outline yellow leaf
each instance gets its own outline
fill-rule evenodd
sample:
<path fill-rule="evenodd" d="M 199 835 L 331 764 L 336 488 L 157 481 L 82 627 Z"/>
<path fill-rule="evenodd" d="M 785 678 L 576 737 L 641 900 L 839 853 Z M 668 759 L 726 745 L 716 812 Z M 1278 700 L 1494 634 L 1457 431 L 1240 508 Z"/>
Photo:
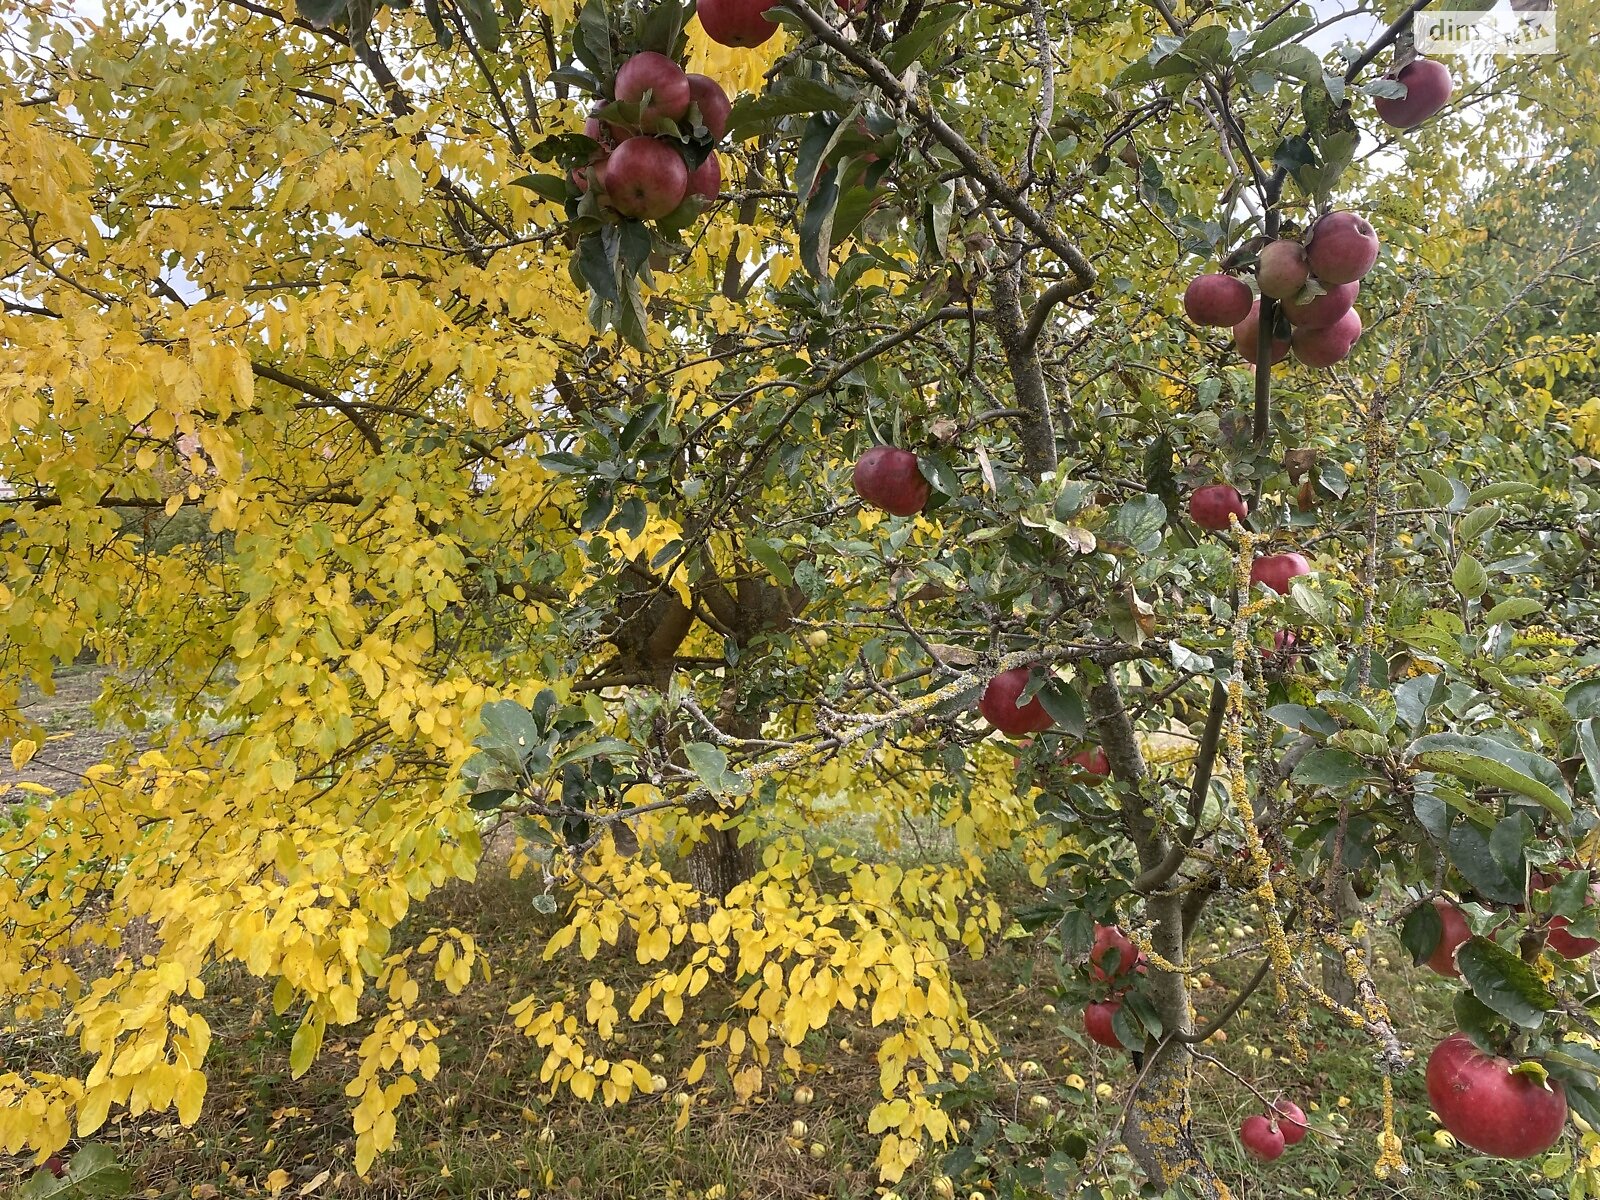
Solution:
<path fill-rule="evenodd" d="M 31 760 L 38 749 L 37 743 L 31 739 L 19 739 L 12 744 L 11 751 L 11 761 L 14 769 L 19 770 Z"/>

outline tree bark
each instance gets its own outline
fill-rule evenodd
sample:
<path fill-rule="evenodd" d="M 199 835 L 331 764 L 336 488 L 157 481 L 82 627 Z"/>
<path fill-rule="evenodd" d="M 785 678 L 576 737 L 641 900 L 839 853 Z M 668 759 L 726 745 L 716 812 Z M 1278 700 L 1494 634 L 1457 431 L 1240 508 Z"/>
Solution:
<path fill-rule="evenodd" d="M 1122 1132 L 1124 1144 L 1150 1180 L 1166 1190 L 1186 1180 L 1195 1195 L 1217 1200 L 1226 1195 L 1200 1153 L 1191 1131 L 1190 1090 L 1194 1057 L 1187 1045 L 1168 1037 L 1146 1040 L 1147 1055 Z M 1115 681 L 1109 677 L 1090 691 L 1089 710 L 1122 799 L 1123 823 L 1144 871 L 1158 869 L 1172 847 L 1160 830 L 1143 788 L 1148 776 L 1134 729 Z M 1181 968 L 1186 959 L 1186 932 L 1183 905 L 1180 896 L 1157 894 L 1145 901 L 1152 948 L 1162 960 Z M 1193 1023 L 1185 976 L 1151 965 L 1144 991 L 1159 1016 L 1166 1035 L 1193 1033 Z"/>

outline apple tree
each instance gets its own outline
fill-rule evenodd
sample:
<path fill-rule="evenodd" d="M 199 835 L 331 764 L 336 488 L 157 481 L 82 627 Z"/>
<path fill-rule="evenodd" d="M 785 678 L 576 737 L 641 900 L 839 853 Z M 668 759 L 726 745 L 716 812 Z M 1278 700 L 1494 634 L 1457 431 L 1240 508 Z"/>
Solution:
<path fill-rule="evenodd" d="M 948 1102 L 997 1049 L 951 970 L 1021 922 L 1076 966 L 1090 1037 L 1134 1052 L 1121 1127 L 1095 1133 L 1085 1175 L 1119 1142 L 1154 1185 L 1222 1196 L 1190 1127 L 1197 1057 L 1251 995 L 1266 996 L 1284 1031 L 1286 1098 L 1304 1072 L 1309 1013 L 1329 1010 L 1369 1043 L 1386 1098 L 1377 1169 L 1406 1169 L 1391 1079 L 1426 1066 L 1435 1110 L 1463 1142 L 1507 1157 L 1542 1153 L 1576 1113 L 1600 1125 L 1593 975 L 1600 749 L 1592 414 L 1576 380 L 1593 377 L 1595 226 L 1571 180 L 1593 179 L 1595 50 L 1579 12 L 1562 12 L 1557 55 L 1435 62 L 1415 54 L 1415 3 L 1374 22 L 1354 5 L 1177 5 L 659 0 L 216 3 L 109 6 L 100 20 L 51 1 L 5 4 L 0 130 L 1 718 L 17 771 L 52 752 L 22 699 L 78 654 L 115 667 L 96 710 L 128 731 L 68 789 L 17 784 L 0 839 L 0 987 L 21 1019 L 62 1011 L 83 1066 L 0 1065 L 0 1148 L 49 1154 L 123 1106 L 195 1120 L 205 1100 L 207 967 L 242 963 L 299 1022 L 289 1064 L 303 1073 L 331 1028 L 361 1031 L 353 1120 L 360 1171 L 394 1143 L 397 1107 L 436 1074 L 447 1023 L 428 981 L 460 992 L 488 967 L 469 930 L 415 928 L 414 902 L 477 872 L 486 834 L 514 837 L 513 870 L 536 873 L 554 932 L 535 953 L 576 967 L 506 1015 L 541 1051 L 540 1086 L 606 1105 L 661 1087 L 647 1061 L 651 1021 L 708 1023 L 687 1087 L 720 1072 L 742 1100 L 803 1069 L 807 1035 L 854 1009 L 877 1030 L 879 1170 L 890 1181 L 957 1138 Z M 1389 922 L 1419 962 L 1460 978 L 1458 1037 L 1409 1047 L 1369 970 L 1371 928 Z M 1191 938 L 1207 909 L 1248 899 L 1263 912 L 1256 968 L 1239 995 L 1200 1013 L 1193 983 L 1216 965 Z M 1306 1133 L 1293 1100 L 1267 1096 L 1244 1141 L 1269 1159 Z M 1022 861 L 1038 895 L 1013 912 L 988 881 L 1002 851 Z M 913 868 L 878 853 L 926 829 L 941 841 Z M 641 986 L 607 972 L 623 955 L 649 970 Z"/>

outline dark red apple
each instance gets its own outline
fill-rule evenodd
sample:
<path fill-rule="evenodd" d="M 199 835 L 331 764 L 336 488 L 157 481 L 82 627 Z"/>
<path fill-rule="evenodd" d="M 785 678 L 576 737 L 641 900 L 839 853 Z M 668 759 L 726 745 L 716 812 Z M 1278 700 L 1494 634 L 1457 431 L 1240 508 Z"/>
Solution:
<path fill-rule="evenodd" d="M 1304 1113 L 1296 1103 L 1285 1099 L 1278 1099 L 1272 1107 L 1278 1122 L 1278 1128 L 1287 1147 L 1300 1143 L 1307 1135 L 1309 1127 Z"/>
<path fill-rule="evenodd" d="M 1121 1006 L 1121 1000 L 1109 1000 L 1087 1004 L 1084 1015 L 1085 1029 L 1091 1040 L 1103 1046 L 1118 1049 L 1124 1048 L 1113 1027 L 1113 1021 Z"/>
<path fill-rule="evenodd" d="M 692 102 L 698 107 L 701 121 L 706 128 L 712 143 L 720 141 L 725 134 L 731 110 L 731 101 L 722 87 L 713 79 L 702 74 L 689 74 L 687 78 L 689 85 Z"/>
<path fill-rule="evenodd" d="M 1547 933 L 1547 945 L 1558 954 L 1570 960 L 1586 958 L 1600 948 L 1600 940 L 1568 933 L 1569 919 L 1562 916 L 1553 916 L 1550 921 Z M 1542 872 L 1534 872 L 1533 884 L 1535 891 L 1545 891 L 1561 879 L 1561 875 Z M 1600 902 L 1600 878 L 1591 882 L 1589 890 L 1591 904 Z M 1557 865 L 1572 870 L 1577 865 L 1570 861 L 1563 861 Z"/>
<path fill-rule="evenodd" d="M 1290 301 L 1284 303 L 1283 310 L 1291 325 L 1302 328 L 1321 328 L 1331 325 L 1349 312 L 1359 292 L 1359 283 L 1351 282 L 1330 286 L 1321 294 L 1301 304 Z"/>
<path fill-rule="evenodd" d="M 752 47 L 762 44 L 777 32 L 777 23 L 765 19 L 766 13 L 777 0 L 698 0 L 697 11 L 703 30 L 712 41 L 731 47 Z"/>
<path fill-rule="evenodd" d="M 1104 750 L 1098 745 L 1078 751 L 1067 760 L 1077 767 L 1083 775 L 1087 777 L 1089 782 L 1101 782 L 1110 775 L 1110 765 Z"/>
<path fill-rule="evenodd" d="M 1281 300 L 1289 299 L 1299 293 L 1308 280 L 1310 271 L 1304 246 L 1298 240 L 1280 239 L 1270 243 L 1260 251 L 1256 271 L 1258 287 L 1263 294 Z"/>
<path fill-rule="evenodd" d="M 1183 298 L 1183 307 L 1188 318 L 1198 324 L 1213 327 L 1233 327 L 1249 314 L 1253 298 L 1249 287 L 1242 280 L 1223 274 L 1203 274 L 1192 280 L 1186 289 Z"/>
<path fill-rule="evenodd" d="M 1254 1115 L 1245 1119 L 1239 1130 L 1239 1138 L 1246 1152 L 1260 1161 L 1271 1162 L 1279 1158 L 1284 1152 L 1286 1140 L 1281 1130 L 1267 1116 Z"/>
<path fill-rule="evenodd" d="M 1191 519 L 1200 527 L 1211 530 L 1223 530 L 1231 527 L 1230 516 L 1236 515 L 1242 522 L 1248 514 L 1248 509 L 1238 491 L 1232 485 L 1219 483 L 1198 487 L 1191 496 L 1189 507 Z"/>
<path fill-rule="evenodd" d="M 1323 285 L 1328 286 L 1356 281 L 1365 276 L 1376 262 L 1379 251 L 1379 243 L 1375 230 L 1366 220 L 1357 214 L 1342 210 L 1326 214 L 1312 226 L 1307 247 L 1308 259 L 1312 272 Z"/>
<path fill-rule="evenodd" d="M 1295 632 L 1287 630 L 1277 630 L 1273 637 L 1273 648 L 1266 657 L 1266 665 L 1269 669 L 1283 672 L 1292 670 L 1299 661 L 1298 642 Z"/>
<path fill-rule="evenodd" d="M 1558 1140 L 1566 1123 L 1567 1107 L 1563 1085 L 1553 1077 L 1545 1085 L 1529 1074 L 1513 1074 L 1508 1060 L 1480 1052 L 1465 1033 L 1455 1033 L 1437 1045 L 1430 1056 L 1425 1075 L 1430 1102 L 1442 1125 L 1462 1143 L 1485 1154 L 1511 1159 L 1525 1159 L 1545 1152 Z"/>
<path fill-rule="evenodd" d="M 634 130 L 623 124 L 607 119 L 606 111 L 610 106 L 604 102 L 599 102 L 592 109 L 585 122 L 584 134 L 599 144 L 601 154 L 608 153 L 623 141 L 637 135 Z"/>
<path fill-rule="evenodd" d="M 1450 70 L 1435 60 L 1416 58 L 1391 77 L 1407 87 L 1407 95 L 1399 98 L 1374 97 L 1374 106 L 1379 116 L 1386 124 L 1399 129 L 1411 129 L 1431 118 L 1447 104 L 1453 92 L 1453 80 Z"/>
<path fill-rule="evenodd" d="M 711 151 L 700 166 L 689 174 L 687 194 L 701 197 L 709 201 L 715 201 L 720 194 L 721 178 L 721 170 L 717 155 Z"/>
<path fill-rule="evenodd" d="M 690 81 L 679 65 L 665 55 L 652 51 L 646 51 L 634 55 L 625 61 L 617 73 L 614 91 L 618 102 L 643 106 L 640 110 L 640 126 L 647 131 L 654 131 L 663 120 L 677 122 L 685 116 L 691 102 Z"/>
<path fill-rule="evenodd" d="M 896 516 L 909 516 L 921 512 L 926 505 L 932 489 L 920 471 L 916 455 L 908 451 L 889 446 L 878 446 L 867 451 L 854 466 L 853 485 L 858 496 L 866 503 Z"/>
<path fill-rule="evenodd" d="M 1308 366 L 1318 368 L 1331 366 L 1348 356 L 1362 332 L 1362 324 L 1358 312 L 1352 308 L 1332 324 L 1321 328 L 1302 326 L 1293 331 L 1291 342 L 1296 359 Z"/>
<path fill-rule="evenodd" d="M 1257 557 L 1252 564 L 1250 576 L 1251 585 L 1262 584 L 1281 595 L 1287 593 L 1292 578 L 1309 574 L 1311 570 L 1308 560 L 1302 554 L 1290 552 Z"/>
<path fill-rule="evenodd" d="M 1247 316 L 1233 327 L 1233 335 L 1236 348 L 1242 357 L 1252 364 L 1258 363 L 1258 341 L 1260 304 L 1258 300 L 1252 304 Z M 1290 340 L 1283 338 L 1272 338 L 1271 363 L 1279 363 L 1289 353 Z"/>
<path fill-rule="evenodd" d="M 1142 955 L 1134 943 L 1117 927 L 1097 924 L 1089 958 L 1091 979 L 1099 984 L 1118 979 L 1142 967 Z M 1113 968 L 1108 971 L 1105 964 L 1107 956 L 1116 950 L 1118 956 Z"/>
<path fill-rule="evenodd" d="M 602 180 L 609 202 L 622 215 L 648 220 L 659 219 L 676 209 L 687 193 L 689 173 L 682 157 L 676 148 L 664 141 L 649 137 L 633 137 L 621 143 L 604 163 Z"/>
<path fill-rule="evenodd" d="M 1440 940 L 1424 965 L 1437 974 L 1447 977 L 1459 977 L 1460 972 L 1455 962 L 1455 950 L 1471 938 L 1472 933 L 1463 913 L 1454 905 L 1442 899 L 1435 898 L 1433 904 L 1441 919 L 1442 929 Z"/>
<path fill-rule="evenodd" d="M 1017 701 L 1030 683 L 1031 671 L 1027 668 L 1013 668 L 998 675 L 989 681 L 979 701 L 979 712 L 990 724 L 1004 734 L 1014 737 L 1043 732 L 1053 726 L 1054 722 L 1036 695 L 1019 707 Z"/>

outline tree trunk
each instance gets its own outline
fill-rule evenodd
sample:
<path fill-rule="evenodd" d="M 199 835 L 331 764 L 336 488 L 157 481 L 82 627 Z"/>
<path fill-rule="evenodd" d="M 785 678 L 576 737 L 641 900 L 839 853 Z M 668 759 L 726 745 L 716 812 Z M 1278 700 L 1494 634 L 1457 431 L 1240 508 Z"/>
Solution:
<path fill-rule="evenodd" d="M 1186 1044 L 1171 1039 L 1171 1035 L 1194 1032 L 1185 976 L 1151 966 L 1144 989 L 1162 1022 L 1165 1040 L 1147 1039 L 1145 1063 L 1122 1131 L 1124 1143 L 1150 1181 L 1167 1190 L 1186 1180 L 1194 1195 L 1216 1200 L 1226 1195 L 1200 1153 L 1191 1133 L 1190 1090 L 1194 1057 Z M 1124 826 L 1138 854 L 1141 870 L 1154 871 L 1164 862 L 1171 848 L 1152 816 L 1144 789 L 1146 770 L 1133 726 L 1116 683 L 1108 676 L 1088 697 L 1096 734 L 1109 762 L 1121 796 Z M 1146 902 L 1152 948 L 1160 958 L 1181 968 L 1186 959 L 1184 911 L 1178 895 L 1155 895 Z"/>

